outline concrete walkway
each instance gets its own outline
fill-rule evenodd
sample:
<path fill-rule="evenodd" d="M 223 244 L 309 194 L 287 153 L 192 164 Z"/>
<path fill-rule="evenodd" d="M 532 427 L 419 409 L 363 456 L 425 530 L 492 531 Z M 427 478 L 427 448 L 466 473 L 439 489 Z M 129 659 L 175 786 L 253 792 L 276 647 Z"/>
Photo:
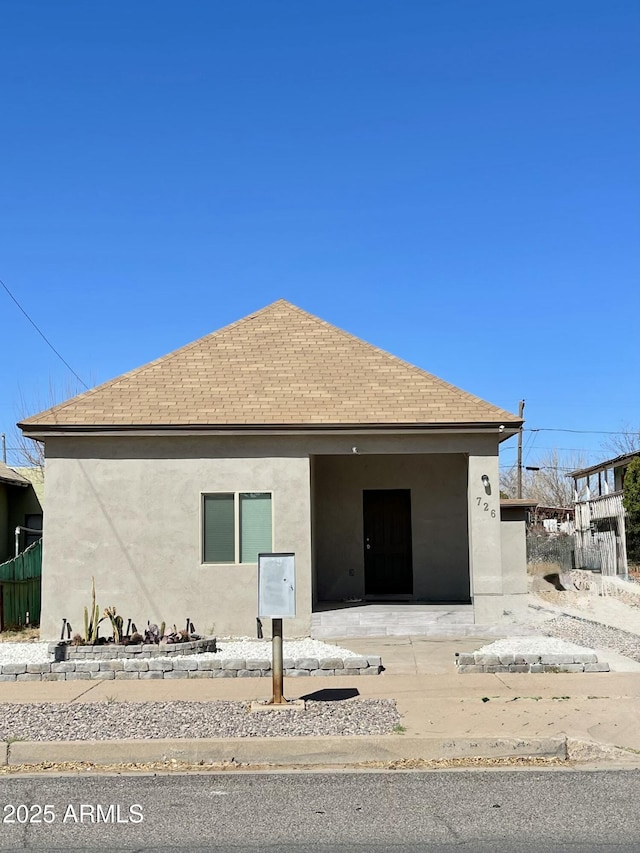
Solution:
<path fill-rule="evenodd" d="M 575 756 L 594 761 L 605 759 L 630 766 L 640 766 L 640 671 L 576 674 L 457 674 L 454 665 L 454 652 L 471 651 L 484 643 L 483 639 L 438 640 L 422 637 L 388 637 L 340 640 L 338 644 L 358 653 L 381 654 L 385 670 L 379 677 L 285 678 L 286 698 L 308 697 L 341 700 L 345 693 L 370 698 L 394 698 L 401 716 L 403 731 L 379 737 L 238 738 L 222 740 L 51 742 L 16 742 L 0 746 L 0 764 L 31 764 L 45 762 L 90 761 L 98 764 L 159 761 L 218 762 L 288 765 L 349 765 L 365 762 L 391 762 L 415 759 L 494 758 L 513 756 L 543 756 L 565 758 Z M 264 700 L 272 696 L 269 678 L 188 680 L 3 683 L 1 701 L 15 703 L 50 702 L 79 703 L 113 701 L 159 701 Z"/>

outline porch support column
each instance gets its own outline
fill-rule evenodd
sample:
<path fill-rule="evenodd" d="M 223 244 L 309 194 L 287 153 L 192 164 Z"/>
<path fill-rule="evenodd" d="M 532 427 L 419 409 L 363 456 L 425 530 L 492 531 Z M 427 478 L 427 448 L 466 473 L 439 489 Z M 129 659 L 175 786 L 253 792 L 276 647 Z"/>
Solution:
<path fill-rule="evenodd" d="M 503 594 L 503 583 L 500 522 L 499 471 L 498 456 L 469 456 L 468 464 L 469 562 L 472 599 L 474 607 L 474 621 L 478 624 L 495 624 L 505 621 Z"/>

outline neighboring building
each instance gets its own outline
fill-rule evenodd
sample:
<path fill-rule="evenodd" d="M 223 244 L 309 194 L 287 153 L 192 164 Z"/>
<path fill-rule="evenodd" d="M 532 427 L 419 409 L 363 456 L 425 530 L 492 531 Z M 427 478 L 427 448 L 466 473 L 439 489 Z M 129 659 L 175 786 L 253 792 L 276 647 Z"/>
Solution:
<path fill-rule="evenodd" d="M 46 501 L 42 637 L 55 638 L 63 616 L 79 627 L 94 575 L 99 602 L 138 622 L 183 623 L 188 616 L 202 633 L 214 630 L 219 636 L 256 634 L 258 552 L 295 552 L 297 579 L 297 617 L 284 625 L 288 636 L 309 635 L 312 612 L 331 601 L 343 605 L 351 599 L 466 605 L 476 624 L 493 625 L 521 618 L 527 605 L 525 568 L 502 559 L 498 459 L 498 444 L 518 432 L 521 420 L 281 300 L 221 330 L 21 423 L 24 434 L 46 443 Z"/>
<path fill-rule="evenodd" d="M 575 513 L 573 507 L 557 507 L 538 504 L 533 510 L 531 523 L 533 527 L 542 528 L 549 533 L 558 533 L 573 534 L 574 530 L 574 519 Z"/>
<path fill-rule="evenodd" d="M 603 575 L 628 574 L 625 526 L 625 512 L 622 501 L 625 472 L 631 460 L 640 455 L 638 451 L 619 456 L 589 467 L 574 471 L 566 476 L 573 478 L 575 494 L 575 518 L 576 566 L 601 571 Z"/>
<path fill-rule="evenodd" d="M 527 528 L 532 527 L 535 511 L 538 505 L 537 501 L 529 499 L 513 498 L 502 498 L 500 501 L 501 519 L 504 521 L 519 521 L 524 522 Z"/>
<path fill-rule="evenodd" d="M 17 539 L 18 551 L 22 551 L 42 536 L 28 531 L 41 531 L 43 518 L 42 507 L 37 493 L 28 475 L 31 471 L 17 470 L 0 461 L 0 564 L 16 556 L 16 528 L 20 528 Z"/>

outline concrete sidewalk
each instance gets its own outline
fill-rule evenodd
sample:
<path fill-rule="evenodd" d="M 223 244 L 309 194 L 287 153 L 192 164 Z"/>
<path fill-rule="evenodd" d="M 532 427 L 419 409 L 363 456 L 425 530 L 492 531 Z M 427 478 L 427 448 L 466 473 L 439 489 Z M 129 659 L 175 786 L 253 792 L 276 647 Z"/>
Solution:
<path fill-rule="evenodd" d="M 225 740 L 130 740 L 126 741 L 14 742 L 0 747 L 0 764 L 32 764 L 45 762 L 86 761 L 98 764 L 171 761 L 292 765 L 352 765 L 367 762 L 525 756 L 568 757 L 577 756 L 589 760 L 605 759 L 630 766 L 640 766 L 640 671 L 578 674 L 544 673 L 457 674 L 454 663 L 455 652 L 471 651 L 483 644 L 484 640 L 389 637 L 335 642 L 357 653 L 381 654 L 385 671 L 377 677 L 337 677 L 322 679 L 303 677 L 285 679 L 285 695 L 292 700 L 303 696 L 341 701 L 345 693 L 362 697 L 395 699 L 404 731 L 377 737 L 236 738 Z M 159 701 L 266 700 L 272 695 L 270 678 L 141 681 L 49 682 L 3 683 L 1 701 L 20 703 L 43 702 L 81 703 L 111 701 Z"/>

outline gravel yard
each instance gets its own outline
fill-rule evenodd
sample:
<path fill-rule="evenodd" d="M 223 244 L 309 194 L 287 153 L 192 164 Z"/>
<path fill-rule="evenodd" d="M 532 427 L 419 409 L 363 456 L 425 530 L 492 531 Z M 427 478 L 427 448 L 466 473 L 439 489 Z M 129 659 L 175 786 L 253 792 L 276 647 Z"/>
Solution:
<path fill-rule="evenodd" d="M 591 648 L 608 649 L 640 662 L 640 635 L 589 620 L 578 617 L 566 615 L 560 615 L 544 623 L 543 628 L 546 633 L 554 637 L 570 640 Z"/>
<path fill-rule="evenodd" d="M 128 739 L 285 737 L 319 735 L 326 736 L 381 735 L 391 733 L 400 720 L 395 701 L 386 699 L 354 699 L 338 701 L 307 701 L 305 711 L 250 712 L 248 703 L 239 701 L 126 703 L 109 701 L 74 704 L 43 703 L 19 705 L 19 715 L 14 704 L 0 703 L 0 740 L 59 741 Z"/>
<path fill-rule="evenodd" d="M 18 714 L 14 704 L 0 703 L 0 741 L 11 739 L 37 741 L 192 738 L 220 738 L 378 735 L 391 733 L 400 720 L 395 701 L 355 698 L 341 701 L 307 701 L 305 710 L 250 713 L 246 702 L 230 701 L 190 702 L 142 702 L 132 703 L 111 701 L 71 704 L 63 703 L 20 704 Z M 198 654 L 198 659 L 271 659 L 272 641 L 223 640 L 218 641 L 219 652 Z M 284 640 L 283 652 L 284 658 L 305 658 L 356 657 L 356 653 L 338 646 L 307 638 L 300 640 Z M 37 642 L 0 643 L 0 663 L 45 663 L 51 660 L 47 643 Z"/>

